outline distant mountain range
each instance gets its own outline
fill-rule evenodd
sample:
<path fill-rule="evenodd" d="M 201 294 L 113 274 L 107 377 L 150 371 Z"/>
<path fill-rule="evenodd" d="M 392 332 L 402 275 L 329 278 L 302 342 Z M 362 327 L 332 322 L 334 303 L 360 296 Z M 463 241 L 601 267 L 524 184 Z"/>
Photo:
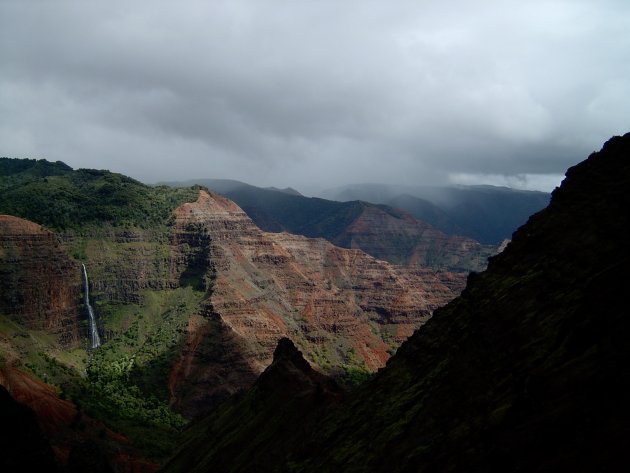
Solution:
<path fill-rule="evenodd" d="M 325 191 L 324 195 L 332 199 L 342 201 L 361 200 L 369 202 L 388 205 L 409 212 L 417 218 L 448 234 L 458 234 L 467 236 L 485 244 L 497 243 L 505 239 L 510 239 L 513 232 L 526 221 L 529 216 L 542 209 L 549 203 L 550 194 L 542 192 L 518 190 L 505 187 L 485 186 L 452 186 L 448 187 L 414 186 L 399 186 L 376 184 L 351 185 Z"/>

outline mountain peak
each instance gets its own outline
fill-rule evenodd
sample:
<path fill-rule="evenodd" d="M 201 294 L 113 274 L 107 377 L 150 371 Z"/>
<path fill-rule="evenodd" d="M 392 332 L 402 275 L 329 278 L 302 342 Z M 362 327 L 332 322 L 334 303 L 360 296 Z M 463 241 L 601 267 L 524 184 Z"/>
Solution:
<path fill-rule="evenodd" d="M 333 379 L 314 370 L 290 338 L 284 337 L 279 340 L 273 355 L 273 361 L 261 375 L 256 384 L 263 396 L 269 395 L 282 398 L 288 401 L 296 399 L 300 399 L 308 404 L 313 403 L 317 405 L 339 399 L 343 396 L 343 391 Z"/>
<path fill-rule="evenodd" d="M 279 340 L 273 355 L 273 364 L 284 363 L 290 363 L 304 373 L 309 373 L 312 369 L 309 363 L 304 359 L 303 355 L 289 338 L 284 337 Z"/>

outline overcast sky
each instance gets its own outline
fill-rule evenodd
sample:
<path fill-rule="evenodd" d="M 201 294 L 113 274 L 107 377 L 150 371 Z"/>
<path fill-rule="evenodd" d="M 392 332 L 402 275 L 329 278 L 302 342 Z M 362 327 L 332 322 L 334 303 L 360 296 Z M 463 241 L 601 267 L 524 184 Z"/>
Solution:
<path fill-rule="evenodd" d="M 626 0 L 510 1 L 407 1 L 237 0 L 215 1 L 0 1 L 0 156 L 59 159 L 74 167 L 109 169 L 148 182 L 202 178 L 233 178 L 260 185 L 292 186 L 308 193 L 348 183 L 488 183 L 549 190 L 558 184 L 567 167 L 580 161 L 612 135 L 630 132 L 630 2 Z"/>

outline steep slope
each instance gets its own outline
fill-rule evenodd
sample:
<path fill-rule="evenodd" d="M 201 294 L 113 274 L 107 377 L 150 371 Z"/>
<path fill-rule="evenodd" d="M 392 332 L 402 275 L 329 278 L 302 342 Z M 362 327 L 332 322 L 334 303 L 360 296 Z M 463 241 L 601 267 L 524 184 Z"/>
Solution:
<path fill-rule="evenodd" d="M 487 244 L 497 243 L 505 239 L 509 239 L 514 231 L 526 221 L 527 217 L 545 207 L 549 201 L 549 194 L 541 192 L 517 190 L 508 188 L 491 186 L 463 186 L 450 189 L 448 193 L 442 194 L 435 198 L 435 203 L 443 209 L 459 227 L 467 229 L 465 235 Z"/>
<path fill-rule="evenodd" d="M 428 223 L 437 229 L 449 235 L 466 235 L 470 237 L 470 232 L 456 223 L 454 219 L 443 209 L 434 203 L 424 198 L 417 197 L 409 194 L 400 194 L 394 197 L 386 199 L 387 205 L 404 210 L 420 220 Z M 522 220 L 517 222 L 517 226 L 523 223 L 526 217 L 524 215 Z M 529 215 L 540 209 L 536 209 L 528 214 Z M 511 231 L 516 230 L 516 226 L 511 229 Z"/>
<path fill-rule="evenodd" d="M 307 357 L 328 373 L 334 373 L 344 367 L 371 371 L 383 366 L 394 348 L 430 317 L 433 310 L 455 296 L 462 281 L 462 276 L 419 269 L 398 268 L 373 258 L 358 250 L 341 249 L 322 239 L 311 239 L 285 233 L 263 233 L 238 206 L 224 197 L 202 191 L 197 202 L 185 204 L 175 211 L 176 240 L 185 240 L 187 234 L 203 235 L 204 239 L 187 243 L 201 254 L 198 284 L 208 288 L 209 296 L 197 318 L 189 322 L 187 343 L 171 377 L 170 388 L 175 406 L 192 416 L 210 408 L 214 400 L 251 384 L 269 363 L 277 340 L 289 335 L 300 345 Z"/>
<path fill-rule="evenodd" d="M 263 416 L 254 400 L 240 402 L 236 400 L 208 418 L 204 430 L 193 432 L 166 471 L 181 472 L 179 460 L 195 450 L 219 441 L 227 450 L 246 437 L 233 464 L 221 471 L 247 471 L 242 461 L 257 465 L 257 471 L 346 472 L 484 472 L 621 471 L 627 462 L 626 441 L 630 433 L 630 373 L 626 368 L 630 362 L 630 329 L 625 292 L 630 254 L 626 240 L 630 227 L 630 140 L 629 134 L 609 140 L 600 151 L 569 170 L 561 188 L 555 191 L 548 208 L 530 218 L 503 253 L 492 259 L 486 272 L 471 276 L 463 294 L 440 310 L 402 346 L 382 371 L 339 407 L 329 409 L 327 415 L 307 416 L 274 429 L 283 441 L 271 452 L 257 449 L 258 432 L 229 422 L 230 411 L 246 418 L 247 414 Z M 210 450 L 184 471 L 210 471 L 214 460 L 220 461 L 222 450 Z M 283 417 L 282 406 L 275 406 L 277 416 Z"/>
<path fill-rule="evenodd" d="M 7 366 L 0 366 L 0 395 L 5 388 L 15 400 L 31 411 L 33 421 L 37 424 L 42 440 L 50 450 L 50 456 L 56 458 L 56 463 L 66 471 L 72 472 L 77 471 L 114 472 L 135 471 L 139 473 L 152 473 L 158 468 L 156 464 L 139 457 L 127 438 L 108 429 L 104 424 L 85 415 L 71 401 L 61 399 L 52 387 L 20 370 Z M 28 470 L 28 458 L 23 457 L 15 460 L 16 471 L 50 471 L 48 470 Z M 23 445 L 18 451 L 29 447 Z M 21 430 L 14 428 L 18 435 Z"/>
<path fill-rule="evenodd" d="M 497 249 L 494 245 L 482 245 L 469 238 L 444 233 L 404 212 L 385 205 L 376 205 L 361 201 L 339 202 L 316 198 L 310 198 L 283 191 L 260 188 L 236 181 L 204 179 L 189 182 L 205 185 L 236 202 L 261 229 L 272 232 L 288 232 L 314 238 L 324 238 L 336 245 L 345 248 L 358 248 L 379 259 L 398 264 L 461 272 L 479 271 L 485 269 L 488 256 L 496 253 Z"/>

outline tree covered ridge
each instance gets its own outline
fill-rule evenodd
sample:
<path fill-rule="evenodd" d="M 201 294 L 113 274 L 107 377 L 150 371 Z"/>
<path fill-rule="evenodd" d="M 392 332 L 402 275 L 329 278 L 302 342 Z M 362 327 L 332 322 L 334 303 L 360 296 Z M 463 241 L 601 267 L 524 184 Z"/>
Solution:
<path fill-rule="evenodd" d="M 107 223 L 115 226 L 149 228 L 167 222 L 173 209 L 187 201 L 195 201 L 198 191 L 194 187 L 177 189 L 166 186 L 149 186 L 126 176 L 105 170 L 85 169 L 74 170 L 60 161 L 53 163 L 45 160 L 0 158 L 0 213 L 21 217 L 38 223 L 54 230 L 70 230 L 93 224 Z"/>

